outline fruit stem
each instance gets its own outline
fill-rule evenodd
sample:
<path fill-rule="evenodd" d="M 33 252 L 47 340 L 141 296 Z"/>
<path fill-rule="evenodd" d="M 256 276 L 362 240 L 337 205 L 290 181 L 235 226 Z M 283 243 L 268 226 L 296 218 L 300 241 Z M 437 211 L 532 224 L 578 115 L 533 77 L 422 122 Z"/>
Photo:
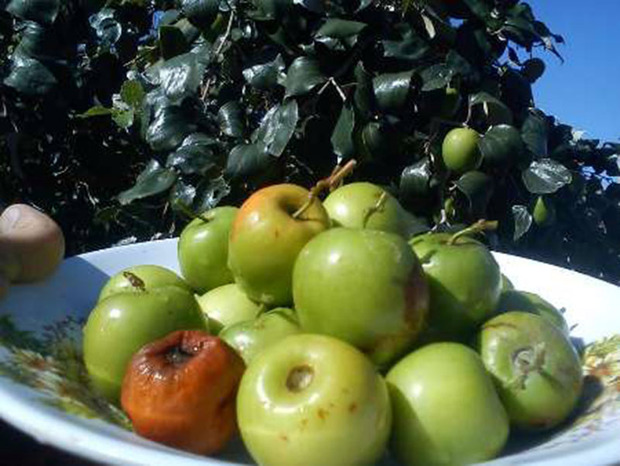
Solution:
<path fill-rule="evenodd" d="M 324 191 L 340 183 L 344 177 L 348 176 L 353 170 L 357 164 L 356 160 L 350 160 L 345 166 L 334 171 L 329 177 L 319 180 L 316 184 L 310 191 L 307 199 L 301 207 L 291 215 L 294 219 L 298 219 L 310 206 L 319 195 Z"/>
<path fill-rule="evenodd" d="M 210 219 L 209 219 L 202 214 L 197 214 L 184 203 L 182 202 L 177 202 L 177 206 L 182 213 L 191 219 L 199 219 L 206 223 L 210 222 Z"/>
<path fill-rule="evenodd" d="M 483 219 L 481 219 L 472 225 L 457 232 L 450 237 L 447 242 L 448 245 L 453 245 L 460 237 L 485 231 L 490 230 L 495 230 L 498 225 L 498 221 L 490 221 Z"/>
<path fill-rule="evenodd" d="M 381 195 L 377 201 L 376 204 L 367 209 L 364 216 L 363 221 L 363 227 L 366 228 L 371 216 L 375 213 L 380 212 L 383 208 L 387 199 L 387 192 L 383 191 Z"/>

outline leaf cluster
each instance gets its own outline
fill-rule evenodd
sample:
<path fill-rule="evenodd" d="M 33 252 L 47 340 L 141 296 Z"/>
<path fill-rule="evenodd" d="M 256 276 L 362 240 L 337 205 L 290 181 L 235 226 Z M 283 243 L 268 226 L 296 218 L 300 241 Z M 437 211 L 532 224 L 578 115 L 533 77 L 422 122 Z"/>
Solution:
<path fill-rule="evenodd" d="M 0 52 L 7 57 L 0 97 L 8 111 L 0 119 L 4 150 L 13 162 L 0 165 L 8 192 L 38 199 L 53 192 L 66 204 L 42 203 L 60 216 L 78 204 L 69 193 L 88 206 L 82 238 L 110 235 L 117 240 L 128 228 L 138 240 L 174 234 L 188 212 L 190 216 L 221 203 L 239 203 L 252 191 L 271 182 L 293 182 L 309 186 L 353 157 L 360 163 L 353 177 L 385 185 L 430 229 L 455 230 L 482 217 L 499 220 L 500 229 L 488 239 L 494 248 L 545 260 L 617 281 L 620 277 L 620 189 L 600 182 L 618 174 L 618 145 L 590 140 L 536 107 L 532 86 L 546 68 L 539 55 L 545 51 L 561 59 L 558 47 L 564 40 L 536 18 L 529 4 L 516 0 L 329 0 L 212 0 L 73 2 L 58 0 L 11 0 L 0 18 Z M 464 125 L 481 133 L 482 165 L 458 176 L 442 165 L 441 144 L 448 131 Z M 34 172 L 44 171 L 51 181 L 41 191 L 23 165 L 31 157 Z M 58 186 L 67 170 L 72 170 L 73 183 Z M 46 163 L 51 156 L 59 166 L 51 171 Z M 90 195 L 75 193 L 81 185 Z"/>

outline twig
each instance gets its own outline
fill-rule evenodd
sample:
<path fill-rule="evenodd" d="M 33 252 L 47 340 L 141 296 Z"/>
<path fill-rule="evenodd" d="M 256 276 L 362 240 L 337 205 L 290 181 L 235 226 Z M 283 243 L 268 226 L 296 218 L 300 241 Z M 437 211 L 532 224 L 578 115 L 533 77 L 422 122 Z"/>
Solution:
<path fill-rule="evenodd" d="M 325 83 L 319 90 L 318 93 L 319 95 L 323 93 L 329 85 L 333 85 L 338 93 L 343 102 L 346 101 L 346 95 L 343 90 L 333 77 L 330 77 Z"/>
<path fill-rule="evenodd" d="M 227 26 L 225 31 L 219 44 L 214 52 L 214 58 L 217 58 L 221 53 L 226 42 L 227 42 L 232 30 L 232 28 L 235 16 L 235 11 L 231 10 Z M 201 94 L 201 98 L 203 101 L 206 99 L 209 89 L 213 82 L 214 78 L 210 77 L 207 81 L 204 86 Z"/>

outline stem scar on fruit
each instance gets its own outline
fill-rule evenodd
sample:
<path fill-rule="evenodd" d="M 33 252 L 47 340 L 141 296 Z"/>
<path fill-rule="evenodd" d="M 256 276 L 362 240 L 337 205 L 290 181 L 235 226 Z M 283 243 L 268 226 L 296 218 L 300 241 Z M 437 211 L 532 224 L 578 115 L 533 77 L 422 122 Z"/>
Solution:
<path fill-rule="evenodd" d="M 363 223 L 365 229 L 372 215 L 382 211 L 384 207 L 387 200 L 387 192 L 383 191 L 377 201 L 376 204 L 368 208 L 364 216 Z"/>
<path fill-rule="evenodd" d="M 447 241 L 447 245 L 454 245 L 457 240 L 461 237 L 489 230 L 495 230 L 498 225 L 498 221 L 490 221 L 483 219 L 481 219 L 472 225 L 457 232 L 450 237 Z"/>

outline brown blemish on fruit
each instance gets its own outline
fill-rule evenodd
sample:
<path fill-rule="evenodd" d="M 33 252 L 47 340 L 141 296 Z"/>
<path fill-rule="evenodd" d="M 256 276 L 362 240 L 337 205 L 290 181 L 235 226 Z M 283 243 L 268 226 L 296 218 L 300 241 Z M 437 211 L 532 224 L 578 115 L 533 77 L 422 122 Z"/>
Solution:
<path fill-rule="evenodd" d="M 274 237 L 277 238 L 280 236 L 280 233 L 278 229 L 275 229 L 274 232 Z"/>
<path fill-rule="evenodd" d="M 330 401 L 329 406 L 330 408 L 334 408 L 335 406 L 335 404 L 331 402 Z"/>
<path fill-rule="evenodd" d="M 289 440 L 288 436 L 284 434 L 281 434 L 280 437 L 280 439 L 284 441 L 284 442 L 288 442 Z"/>
<path fill-rule="evenodd" d="M 300 426 L 302 430 L 306 427 L 307 427 L 308 423 L 309 422 L 307 418 L 301 419 Z"/>
<path fill-rule="evenodd" d="M 141 291 L 144 292 L 146 289 L 145 282 L 135 274 L 131 272 L 125 271 L 122 274 L 124 278 L 126 278 L 129 282 L 132 287 L 137 288 Z"/>
<path fill-rule="evenodd" d="M 350 413 L 353 413 L 357 411 L 358 407 L 357 403 L 351 402 L 348 408 L 348 409 Z"/>
<path fill-rule="evenodd" d="M 329 414 L 325 409 L 321 408 L 319 408 L 317 412 L 318 417 L 322 420 L 326 420 Z"/>
<path fill-rule="evenodd" d="M 403 289 L 405 305 L 404 314 L 404 319 L 412 331 L 417 334 L 420 331 L 425 320 L 429 305 L 429 287 L 422 268 L 417 262 L 410 272 Z"/>

